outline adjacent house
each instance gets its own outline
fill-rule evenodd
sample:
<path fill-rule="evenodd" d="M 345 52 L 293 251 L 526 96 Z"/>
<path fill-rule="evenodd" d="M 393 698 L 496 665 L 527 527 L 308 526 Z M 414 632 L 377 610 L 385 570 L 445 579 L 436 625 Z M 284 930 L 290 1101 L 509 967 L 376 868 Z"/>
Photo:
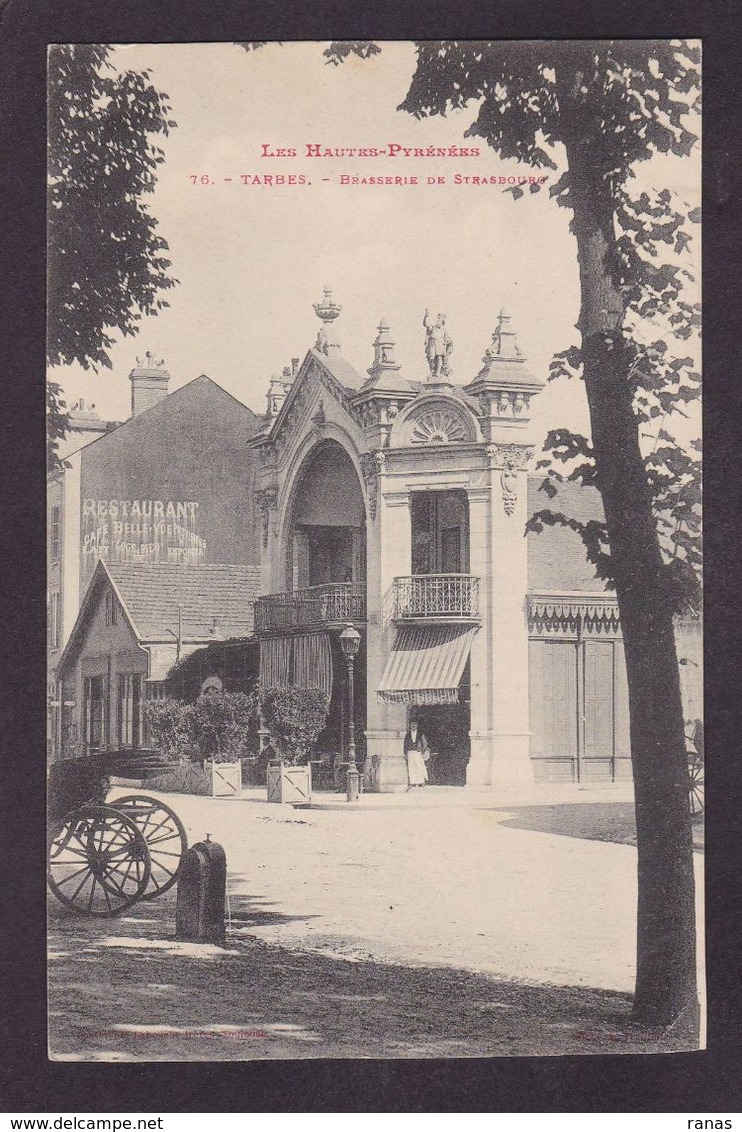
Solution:
<path fill-rule="evenodd" d="M 110 563 L 98 562 L 68 642 L 58 664 L 57 675 L 63 707 L 61 753 L 67 757 L 105 748 L 134 749 L 147 745 L 142 714 L 143 701 L 161 697 L 166 674 L 177 662 L 205 645 L 235 637 L 249 637 L 253 629 L 253 610 L 260 575 L 257 567 L 218 564 L 190 565 L 154 563 Z"/>
<path fill-rule="evenodd" d="M 100 422 L 89 410 L 83 418 L 77 408 L 73 413 L 75 428 L 62 454 L 66 464 L 49 478 L 47 504 L 48 654 L 49 756 L 55 759 L 61 751 L 63 705 L 56 668 L 98 561 L 117 564 L 255 564 L 259 562 L 254 519 L 254 473 L 252 460 L 244 458 L 247 444 L 260 424 L 260 418 L 205 375 L 168 394 L 170 375 L 160 360 L 147 353 L 130 372 L 132 417 L 121 424 Z M 69 452 L 73 437 L 82 445 Z"/>

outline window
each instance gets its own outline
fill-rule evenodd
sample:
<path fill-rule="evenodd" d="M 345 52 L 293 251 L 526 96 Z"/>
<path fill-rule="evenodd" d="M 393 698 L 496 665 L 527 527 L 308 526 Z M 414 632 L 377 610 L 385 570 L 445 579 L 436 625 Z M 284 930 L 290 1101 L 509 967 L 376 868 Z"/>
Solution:
<path fill-rule="evenodd" d="M 441 543 L 442 573 L 461 573 L 461 531 L 459 526 L 443 529 L 441 533 Z"/>
<path fill-rule="evenodd" d="M 150 701 L 158 701 L 166 698 L 166 689 L 164 681 L 146 680 L 144 684 L 144 688 L 142 698 L 142 707 L 145 700 Z M 151 746 L 151 736 L 148 724 L 143 711 L 141 713 L 140 738 L 140 746 L 146 748 Z"/>
<path fill-rule="evenodd" d="M 450 491 L 412 492 L 411 500 L 412 575 L 466 573 L 469 568 L 468 502 L 465 492 L 455 489 Z"/>
<path fill-rule="evenodd" d="M 101 748 L 104 744 L 107 715 L 106 688 L 107 681 L 103 675 L 84 678 L 83 691 L 83 721 L 86 750 Z"/>
<path fill-rule="evenodd" d="M 48 594 L 47 642 L 47 647 L 55 649 L 59 647 L 60 635 L 60 596 L 58 592 Z"/>
<path fill-rule="evenodd" d="M 106 626 L 109 626 L 117 624 L 117 603 L 115 597 L 111 591 L 108 591 L 105 596 L 105 622 Z"/>
<path fill-rule="evenodd" d="M 52 561 L 58 561 L 60 556 L 60 506 L 53 506 L 51 509 L 49 533 L 50 555 Z"/>
<path fill-rule="evenodd" d="M 54 758 L 57 754 L 59 748 L 60 704 L 60 689 L 55 681 L 47 682 L 47 753 L 50 758 Z"/>
<path fill-rule="evenodd" d="M 118 680 L 119 686 L 118 705 L 119 747 L 136 749 L 140 746 L 142 701 L 141 690 L 141 676 L 137 674 L 120 674 Z"/>

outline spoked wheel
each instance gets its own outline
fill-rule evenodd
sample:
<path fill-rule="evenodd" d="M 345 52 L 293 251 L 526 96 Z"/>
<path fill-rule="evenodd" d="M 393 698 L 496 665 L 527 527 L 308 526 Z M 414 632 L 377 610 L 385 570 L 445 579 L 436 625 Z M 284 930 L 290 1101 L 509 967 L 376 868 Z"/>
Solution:
<path fill-rule="evenodd" d="M 691 815 L 695 817 L 703 814 L 705 803 L 704 760 L 698 757 L 689 759 L 689 794 Z"/>
<path fill-rule="evenodd" d="M 153 797 L 145 795 L 127 795 L 114 800 L 115 807 L 136 823 L 137 827 L 147 842 L 151 864 L 149 883 L 141 899 L 152 899 L 168 890 L 176 882 L 182 855 L 187 848 L 187 836 L 183 825 L 177 815 L 166 805 Z"/>
<path fill-rule="evenodd" d="M 49 886 L 59 901 L 76 913 L 107 918 L 124 911 L 144 894 L 150 875 L 150 863 L 147 842 L 131 818 L 111 807 L 102 805 L 86 805 L 74 811 L 54 827 L 50 842 L 47 874 Z"/>

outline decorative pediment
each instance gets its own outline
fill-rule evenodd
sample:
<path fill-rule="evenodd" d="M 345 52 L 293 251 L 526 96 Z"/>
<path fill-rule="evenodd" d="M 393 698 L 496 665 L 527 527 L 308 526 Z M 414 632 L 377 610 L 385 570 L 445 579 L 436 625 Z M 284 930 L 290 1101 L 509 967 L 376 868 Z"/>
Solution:
<path fill-rule="evenodd" d="M 295 434 L 304 427 L 315 403 L 318 390 L 325 390 L 353 421 L 362 426 L 361 415 L 345 388 L 322 363 L 313 350 L 307 356 L 273 426 L 267 438 L 267 445 L 274 447 L 280 461 Z M 315 411 L 312 422 L 316 428 L 326 422 L 327 402 L 320 399 L 320 406 Z"/>
<path fill-rule="evenodd" d="M 401 417 L 393 432 L 392 443 L 395 447 L 445 446 L 478 442 L 480 438 L 474 417 L 465 406 L 452 397 L 419 397 Z"/>

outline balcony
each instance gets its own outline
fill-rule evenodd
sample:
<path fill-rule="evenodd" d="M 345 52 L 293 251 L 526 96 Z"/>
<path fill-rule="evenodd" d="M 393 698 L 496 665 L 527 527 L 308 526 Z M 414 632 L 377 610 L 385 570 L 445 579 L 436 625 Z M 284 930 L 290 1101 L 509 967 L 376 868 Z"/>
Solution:
<path fill-rule="evenodd" d="M 479 577 L 462 574 L 435 574 L 395 578 L 394 587 L 394 620 L 399 621 L 466 621 L 479 619 Z"/>
<path fill-rule="evenodd" d="M 334 583 L 315 586 L 302 590 L 259 597 L 255 603 L 255 629 L 257 633 L 293 632 L 300 629 L 339 626 L 352 622 L 366 622 L 366 586 L 358 583 Z"/>

